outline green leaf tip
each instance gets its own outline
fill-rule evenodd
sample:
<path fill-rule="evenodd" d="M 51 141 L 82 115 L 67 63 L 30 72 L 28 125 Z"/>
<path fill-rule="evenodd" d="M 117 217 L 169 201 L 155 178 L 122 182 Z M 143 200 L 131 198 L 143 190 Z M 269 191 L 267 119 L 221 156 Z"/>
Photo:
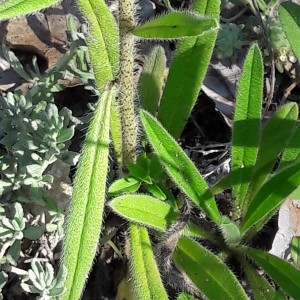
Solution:
<path fill-rule="evenodd" d="M 115 20 L 106 4 L 104 0 L 77 0 L 77 5 L 88 21 L 90 30 L 87 39 L 88 49 L 93 68 L 96 83 L 99 89 L 102 90 L 108 82 L 114 80 L 119 70 L 119 31 Z"/>
<path fill-rule="evenodd" d="M 8 19 L 26 15 L 27 14 L 31 14 L 43 9 L 44 9 L 56 4 L 57 3 L 61 1 L 59 0 L 36 0 L 32 1 L 24 0 L 7 0 L 5 1 L 1 1 L 0 6 L 0 21 L 6 20 Z"/>
<path fill-rule="evenodd" d="M 174 10 L 166 14 L 162 15 L 134 28 L 132 32 L 135 36 L 147 39 L 174 39 L 188 37 L 198 36 L 208 31 L 214 30 L 218 29 L 218 24 L 217 20 L 211 17 L 202 15 L 191 11 L 176 11 Z"/>

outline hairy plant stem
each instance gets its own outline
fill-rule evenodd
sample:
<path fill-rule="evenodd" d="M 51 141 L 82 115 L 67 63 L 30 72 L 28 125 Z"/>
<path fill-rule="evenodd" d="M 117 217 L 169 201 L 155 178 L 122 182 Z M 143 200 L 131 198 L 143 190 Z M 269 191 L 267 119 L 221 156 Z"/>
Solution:
<path fill-rule="evenodd" d="M 134 27 L 134 15 L 135 9 L 134 4 L 134 0 L 119 0 L 119 7 L 120 53 L 119 86 L 119 99 L 122 134 L 122 164 L 121 168 L 126 172 L 126 168 L 124 164 L 127 162 L 136 162 L 137 152 L 137 119 L 134 100 L 135 94 L 134 71 L 133 73 L 134 61 L 134 38 L 131 32 Z M 154 299 L 153 297 L 159 297 L 156 299 L 167 299 L 167 295 L 160 278 L 155 262 L 147 229 L 144 227 L 130 222 L 129 228 L 130 232 L 129 244 L 130 242 L 130 263 L 131 277 L 134 283 L 134 293 L 137 299 L 143 299 L 147 300 Z M 130 289 L 127 283 L 125 288 Z M 156 272 L 153 270 L 156 267 Z"/>
<path fill-rule="evenodd" d="M 135 107 L 134 102 L 135 92 L 133 68 L 134 64 L 134 38 L 131 32 L 134 26 L 134 0 L 123 0 L 119 2 L 119 16 L 120 38 L 120 62 L 119 85 L 120 83 L 119 96 L 120 109 L 123 144 L 123 164 L 128 161 L 132 162 L 136 162 L 137 126 L 137 120 L 135 114 Z"/>

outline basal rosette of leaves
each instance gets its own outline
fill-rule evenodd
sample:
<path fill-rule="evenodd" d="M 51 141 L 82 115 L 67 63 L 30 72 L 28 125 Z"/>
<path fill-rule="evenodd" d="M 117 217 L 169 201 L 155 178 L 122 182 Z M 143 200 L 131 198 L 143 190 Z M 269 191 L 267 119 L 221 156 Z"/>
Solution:
<path fill-rule="evenodd" d="M 266 252 L 246 247 L 243 243 L 249 243 L 253 237 L 276 212 L 283 200 L 296 190 L 300 182 L 299 163 L 300 143 L 293 138 L 297 131 L 298 108 L 296 104 L 290 103 L 281 107 L 262 128 L 261 121 L 261 111 L 263 80 L 263 67 L 261 54 L 257 45 L 252 45 L 244 63 L 244 69 L 239 84 L 233 130 L 231 173 L 210 189 L 201 177 L 194 165 L 173 138 L 151 114 L 143 110 L 141 112 L 141 120 L 148 139 L 159 161 L 172 180 L 192 202 L 204 212 L 218 230 L 207 231 L 187 219 L 179 232 L 173 230 L 182 223 L 179 210 L 174 204 L 174 199 L 167 197 L 163 201 L 149 189 L 153 196 L 133 194 L 137 182 L 149 187 L 156 178 L 151 175 L 153 171 L 142 174 L 138 168 L 131 168 L 130 180 L 119 182 L 118 191 L 122 192 L 122 185 L 126 194 L 115 197 L 110 203 L 112 209 L 129 220 L 148 227 L 155 231 L 164 232 L 165 237 L 160 248 L 169 253 L 158 252 L 158 262 L 163 257 L 164 267 L 161 274 L 166 279 L 172 271 L 174 283 L 177 279 L 175 269 L 169 269 L 173 262 L 179 270 L 184 271 L 192 281 L 184 286 L 191 295 L 197 295 L 196 289 L 210 299 L 217 299 L 221 294 L 232 299 L 248 299 L 249 296 L 226 263 L 226 259 L 232 255 L 237 259 L 243 268 L 255 299 L 272 298 L 280 292 L 296 298 L 300 287 L 295 277 L 300 277 L 300 271 L 291 264 Z M 213 194 L 217 194 L 230 187 L 232 188 L 232 217 L 220 215 Z M 257 269 L 253 267 L 252 261 L 264 269 L 273 282 L 268 281 L 264 276 L 259 275 Z M 283 160 L 274 174 L 272 170 L 281 152 Z M 207 241 L 215 246 L 216 252 L 206 249 Z M 283 291 L 277 292 L 274 287 L 275 282 Z M 162 191 L 166 191 L 162 180 L 159 185 Z M 141 160 L 137 163 L 141 167 L 145 163 Z"/>

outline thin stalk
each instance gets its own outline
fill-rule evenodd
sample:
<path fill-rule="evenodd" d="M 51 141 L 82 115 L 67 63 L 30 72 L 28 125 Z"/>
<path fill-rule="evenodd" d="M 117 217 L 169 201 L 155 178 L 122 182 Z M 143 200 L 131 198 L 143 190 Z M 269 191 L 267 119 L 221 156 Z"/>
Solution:
<path fill-rule="evenodd" d="M 134 26 L 134 0 L 123 0 L 119 2 L 119 16 L 120 38 L 120 67 L 119 82 L 120 86 L 119 93 L 120 113 L 121 117 L 123 140 L 123 163 L 128 161 L 135 162 L 136 160 L 137 128 L 137 120 L 135 114 L 135 107 L 134 102 L 135 92 L 134 75 L 133 71 L 134 63 L 134 36 L 130 33 Z"/>

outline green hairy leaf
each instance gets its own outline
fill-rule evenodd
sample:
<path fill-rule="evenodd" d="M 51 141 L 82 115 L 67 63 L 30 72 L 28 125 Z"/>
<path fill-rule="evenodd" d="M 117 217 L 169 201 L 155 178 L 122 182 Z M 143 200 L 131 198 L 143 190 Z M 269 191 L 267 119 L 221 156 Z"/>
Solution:
<path fill-rule="evenodd" d="M 67 290 L 62 299 L 79 299 L 81 295 L 83 287 L 93 261 L 101 229 L 106 190 L 106 181 L 108 165 L 110 112 L 111 103 L 115 93 L 113 88 L 109 86 L 103 93 L 97 105 L 95 113 L 87 133 L 75 180 L 70 211 L 68 218 L 64 248 L 63 262 L 68 270 L 66 285 Z"/>
<path fill-rule="evenodd" d="M 245 216 L 241 230 L 244 232 L 257 222 L 262 218 L 266 216 L 269 218 L 274 214 L 275 210 L 284 200 L 288 196 L 300 185 L 300 160 L 297 160 L 295 163 L 285 168 L 280 171 L 275 173 L 261 188 L 252 200 Z M 271 211 L 273 213 L 269 215 Z"/>
<path fill-rule="evenodd" d="M 272 116 L 268 121 L 262 130 L 257 161 L 254 169 L 250 188 L 247 195 L 248 199 L 254 198 L 254 196 L 270 174 L 275 163 L 278 157 L 288 144 L 294 134 L 296 127 L 296 122 L 298 115 L 298 108 L 296 103 L 288 103 L 288 104 L 281 106 Z"/>
<path fill-rule="evenodd" d="M 245 247 L 243 247 L 244 252 L 258 264 L 287 294 L 295 299 L 299 298 L 300 284 L 299 280 L 300 276 L 300 270 L 296 268 L 292 265 L 284 260 L 281 259 L 268 253 L 263 251 Z"/>
<path fill-rule="evenodd" d="M 107 82 L 114 79 L 118 71 L 119 61 L 119 49 L 118 28 L 115 20 L 108 8 L 104 0 L 78 0 L 77 3 L 79 8 L 86 18 L 89 24 L 89 34 L 86 39 L 89 53 L 93 68 L 96 83 L 98 88 L 102 90 Z"/>
<path fill-rule="evenodd" d="M 165 200 L 167 198 L 165 194 L 160 188 L 159 186 L 154 183 L 150 184 L 152 185 L 147 185 L 147 190 L 155 197 L 161 200 Z"/>
<path fill-rule="evenodd" d="M 213 220 L 218 224 L 220 220 L 220 215 L 214 199 L 205 181 L 189 158 L 177 143 L 155 118 L 145 111 L 141 110 L 140 114 L 142 123 L 147 136 L 151 144 L 159 159 L 166 169 L 174 181 L 183 192 L 197 205 Z"/>
<path fill-rule="evenodd" d="M 162 15 L 134 28 L 132 32 L 135 36 L 148 39 L 173 39 L 200 35 L 207 31 L 214 30 L 218 29 L 218 24 L 216 19 L 198 14 L 194 12 L 184 11 L 177 11 L 173 10 L 168 13 L 164 15 Z"/>
<path fill-rule="evenodd" d="M 161 280 L 160 275 L 155 259 L 152 248 L 147 229 L 138 225 L 131 223 L 130 226 L 130 257 L 135 259 L 131 259 L 131 266 L 130 266 L 132 278 L 134 283 L 134 292 L 136 296 L 136 299 L 151 300 L 155 299 L 160 300 L 168 300 L 168 296 Z"/>
<path fill-rule="evenodd" d="M 222 295 L 222 299 L 235 299 L 237 300 L 248 299 L 247 295 L 240 284 L 237 279 L 224 262 L 211 252 L 199 244 L 187 238 L 183 237 L 179 241 L 176 249 L 173 255 L 173 258 L 177 266 L 185 272 L 204 295 L 209 299 L 220 299 L 220 295 Z"/>
<path fill-rule="evenodd" d="M 284 149 L 284 151 L 280 161 L 280 163 L 277 170 L 279 170 L 292 163 L 298 158 L 300 158 L 300 128 L 299 123 L 297 123 L 297 127 L 289 143 L 288 144 L 286 149 Z"/>
<path fill-rule="evenodd" d="M 1 271 L 0 274 L 0 293 L 3 287 L 6 283 L 8 278 L 8 275 L 3 271 Z"/>
<path fill-rule="evenodd" d="M 155 198 L 147 195 L 139 194 L 131 195 L 133 194 L 127 194 L 129 195 L 124 195 L 114 198 L 108 205 L 118 214 L 131 221 L 136 222 L 143 225 L 152 227 L 159 230 L 166 230 L 177 217 L 178 217 L 178 213 L 176 213 L 172 210 L 170 205 Z"/>
<path fill-rule="evenodd" d="M 144 65 L 143 70 L 139 82 L 139 93 L 141 100 L 141 107 L 153 114 L 155 114 L 158 108 L 158 107 L 162 92 L 162 88 L 164 77 L 164 73 L 166 66 L 166 56 L 163 47 L 157 45 L 152 51 L 148 57 Z"/>
<path fill-rule="evenodd" d="M 290 2 L 283 2 L 279 7 L 279 17 L 282 27 L 287 38 L 292 47 L 293 50 L 298 60 L 299 62 L 300 60 L 300 42 L 299 38 L 300 32 L 300 6 L 297 4 Z"/>
<path fill-rule="evenodd" d="M 159 108 L 158 114 L 158 118 L 171 135 L 178 139 L 188 119 L 196 101 L 205 75 L 209 64 L 214 47 L 217 34 L 217 29 L 198 37 L 189 37 L 179 42 L 171 65 L 170 70 Z M 220 8 L 220 4 L 219 0 L 195 0 L 193 8 L 195 12 L 200 14 L 209 15 L 217 20 L 219 19 Z"/>
<path fill-rule="evenodd" d="M 109 186 L 108 194 L 111 195 L 123 193 L 136 192 L 140 186 L 141 185 L 141 181 L 133 177 L 129 177 L 127 178 L 121 178 L 112 183 L 110 187 Z"/>
<path fill-rule="evenodd" d="M 240 79 L 236 102 L 233 131 L 232 150 L 232 169 L 231 178 L 233 185 L 233 196 L 235 200 L 235 207 L 239 206 L 242 211 L 244 211 L 244 200 L 249 186 L 257 156 L 260 137 L 261 110 L 263 93 L 263 66 L 262 57 L 258 47 L 255 43 L 250 49 L 244 63 L 243 72 Z"/>
<path fill-rule="evenodd" d="M 127 161 L 126 165 L 128 169 L 129 170 L 131 175 L 136 178 L 147 183 L 152 184 L 152 181 L 148 173 L 148 170 L 139 165 L 128 162 Z"/>
<path fill-rule="evenodd" d="M 273 286 L 262 276 L 258 272 L 244 257 L 241 261 L 241 262 L 251 286 L 255 299 L 259 299 L 272 300 L 276 299 L 275 296 L 275 290 Z"/>
<path fill-rule="evenodd" d="M 130 221 L 161 231 L 166 231 L 179 216 L 179 214 L 173 210 L 171 206 L 165 202 L 159 200 L 150 196 L 141 194 L 134 195 L 124 195 L 114 198 L 109 204 L 113 211 Z M 184 235 L 188 236 L 192 236 L 200 238 L 204 237 L 213 241 L 215 236 L 210 236 L 209 233 L 200 227 L 190 222 L 184 231 Z"/>
<path fill-rule="evenodd" d="M 37 0 L 33 1 L 23 0 L 5 0 L 0 2 L 0 21 L 7 20 L 5 19 L 13 18 L 24 15 L 33 13 L 51 6 L 61 1 L 57 0 Z"/>

